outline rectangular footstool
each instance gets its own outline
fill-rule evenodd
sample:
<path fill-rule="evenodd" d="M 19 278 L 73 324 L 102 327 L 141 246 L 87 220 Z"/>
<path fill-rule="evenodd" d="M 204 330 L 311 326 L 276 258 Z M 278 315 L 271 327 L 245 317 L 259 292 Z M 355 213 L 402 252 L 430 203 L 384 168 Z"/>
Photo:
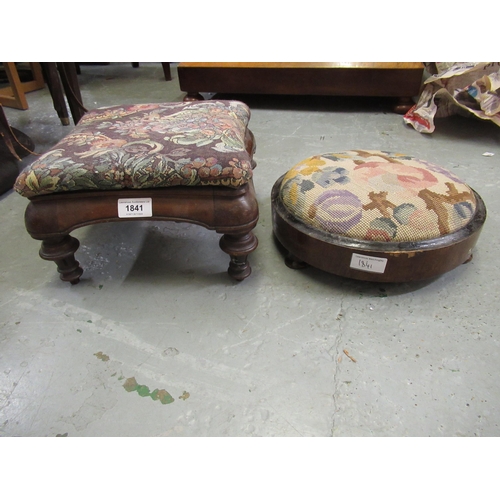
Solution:
<path fill-rule="evenodd" d="M 80 242 L 69 233 L 78 228 L 97 223 L 137 220 L 171 221 L 194 223 L 221 234 L 220 248 L 230 256 L 229 275 L 240 282 L 252 273 L 247 257 L 258 245 L 257 239 L 251 231 L 257 224 L 259 213 L 253 182 L 255 140 L 248 126 L 251 110 L 239 101 L 213 101 L 202 102 L 138 104 L 106 107 L 87 112 L 72 132 L 23 171 L 17 179 L 14 189 L 29 200 L 25 215 L 27 232 L 35 239 L 42 241 L 40 256 L 56 263 L 62 280 L 77 284 L 83 271 L 74 256 Z"/>

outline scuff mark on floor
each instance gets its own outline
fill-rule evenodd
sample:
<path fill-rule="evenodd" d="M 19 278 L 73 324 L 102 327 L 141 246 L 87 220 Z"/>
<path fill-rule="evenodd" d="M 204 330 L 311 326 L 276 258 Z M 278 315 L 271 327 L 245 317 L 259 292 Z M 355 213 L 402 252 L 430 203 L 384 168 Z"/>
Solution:
<path fill-rule="evenodd" d="M 93 354 L 99 359 L 100 359 L 105 362 L 110 360 L 108 359 L 110 359 L 108 355 L 105 354 L 101 351 L 98 352 Z"/>
<path fill-rule="evenodd" d="M 343 352 L 352 362 L 357 363 L 357 360 L 352 356 L 350 354 L 347 349 L 344 349 Z"/>

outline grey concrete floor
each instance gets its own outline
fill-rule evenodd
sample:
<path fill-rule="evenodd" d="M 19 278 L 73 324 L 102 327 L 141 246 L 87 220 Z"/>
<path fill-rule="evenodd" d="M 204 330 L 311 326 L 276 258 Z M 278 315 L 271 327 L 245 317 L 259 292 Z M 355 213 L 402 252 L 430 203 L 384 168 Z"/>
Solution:
<path fill-rule="evenodd" d="M 459 116 L 438 120 L 435 133 L 427 137 L 407 127 L 385 99 L 311 98 L 239 96 L 252 107 L 251 128 L 257 140 L 255 183 L 261 214 L 256 231 L 260 247 L 249 257 L 254 273 L 242 283 L 232 282 L 226 273 L 228 258 L 218 247 L 218 235 L 200 227 L 183 224 L 133 222 L 97 225 L 80 229 L 73 234 L 82 242 L 77 257 L 86 272 L 76 287 L 60 281 L 54 264 L 38 258 L 39 242 L 31 239 L 24 228 L 23 214 L 28 201 L 12 191 L 0 197 L 1 242 L 0 287 L 0 436 L 500 436 L 498 293 L 499 267 L 496 262 L 500 224 L 499 168 L 500 130 L 492 124 Z M 482 195 L 489 214 L 472 261 L 436 279 L 422 283 L 384 285 L 347 280 L 310 268 L 298 271 L 287 268 L 272 236 L 270 193 L 275 180 L 297 162 L 314 154 L 352 149 L 379 149 L 407 153 L 449 168 Z M 160 63 L 145 63 L 134 69 L 130 64 L 113 63 L 108 66 L 83 66 L 79 77 L 84 103 L 88 108 L 117 104 L 183 100 L 174 66 L 172 82 L 165 82 Z M 74 128 L 60 125 L 47 89 L 28 94 L 29 110 L 4 109 L 11 125 L 28 134 L 42 153 Z M 148 396 L 156 389 L 172 395 L 167 405 Z M 136 379 L 136 391 L 125 390 Z M 27 157 L 20 168 L 34 159 Z"/>

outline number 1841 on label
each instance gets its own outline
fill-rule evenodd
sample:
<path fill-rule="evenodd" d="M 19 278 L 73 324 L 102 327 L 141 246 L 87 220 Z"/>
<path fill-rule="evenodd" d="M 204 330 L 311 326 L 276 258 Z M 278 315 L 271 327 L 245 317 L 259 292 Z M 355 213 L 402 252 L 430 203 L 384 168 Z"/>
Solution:
<path fill-rule="evenodd" d="M 142 198 L 140 199 L 118 199 L 118 217 L 121 218 L 148 217 L 152 217 L 152 198 Z"/>
<path fill-rule="evenodd" d="M 388 259 L 364 255 L 353 253 L 351 259 L 350 267 L 352 268 L 374 273 L 384 274 Z"/>

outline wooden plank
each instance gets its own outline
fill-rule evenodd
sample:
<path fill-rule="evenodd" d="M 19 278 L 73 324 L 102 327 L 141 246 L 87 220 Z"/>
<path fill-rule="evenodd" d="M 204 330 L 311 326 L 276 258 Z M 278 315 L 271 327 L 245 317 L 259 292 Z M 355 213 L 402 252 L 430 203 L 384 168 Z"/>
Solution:
<path fill-rule="evenodd" d="M 207 92 L 222 93 L 243 93 L 266 94 L 364 96 L 410 97 L 419 94 L 424 65 L 420 63 L 181 63 L 178 67 L 179 82 L 181 90 L 191 93 Z"/>
<path fill-rule="evenodd" d="M 423 69 L 423 64 L 420 62 L 181 62 L 178 67 L 190 67 L 219 68 L 312 68 L 361 68 L 384 69 Z"/>

